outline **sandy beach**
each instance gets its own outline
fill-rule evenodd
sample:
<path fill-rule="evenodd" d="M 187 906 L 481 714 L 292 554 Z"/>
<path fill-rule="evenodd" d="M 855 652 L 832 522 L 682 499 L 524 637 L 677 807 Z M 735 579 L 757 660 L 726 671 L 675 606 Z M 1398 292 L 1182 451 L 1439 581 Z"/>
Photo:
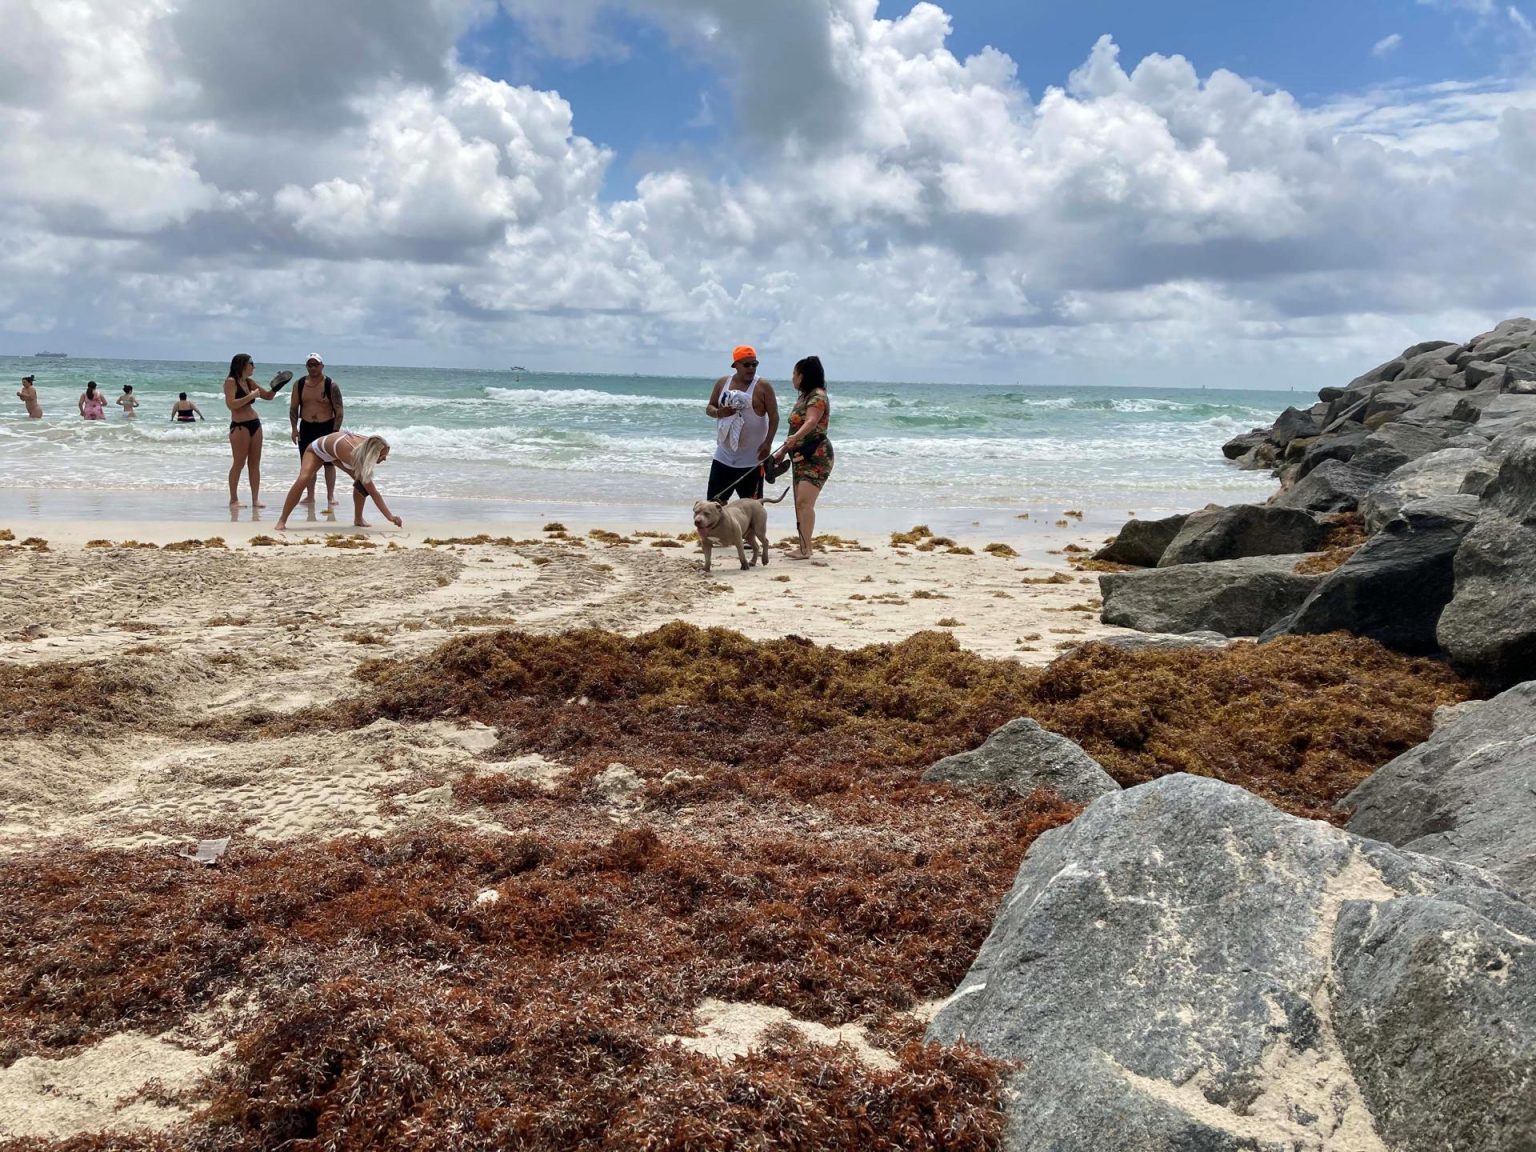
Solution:
<path fill-rule="evenodd" d="M 0 748 L 0 855 L 18 860 L 52 852 L 143 850 L 170 856 L 203 838 L 230 836 L 243 847 L 365 834 L 388 835 L 437 817 L 481 834 L 508 835 L 492 815 L 452 803 L 454 784 L 492 770 L 547 786 L 570 768 L 534 755 L 487 761 L 500 735 L 476 722 L 376 723 L 354 732 L 307 732 L 234 745 L 196 733 L 194 726 L 319 708 L 360 690 L 354 674 L 364 661 L 423 655 L 453 637 L 506 629 L 545 634 L 592 627 L 634 636 L 678 619 L 763 640 L 791 634 L 841 649 L 897 641 L 925 629 L 947 631 L 974 653 L 1039 665 L 1072 644 L 1117 631 L 1097 623 L 1095 577 L 1070 571 L 1059 548 L 1089 543 L 1082 531 L 1037 535 L 1034 558 L 985 553 L 986 540 L 895 547 L 886 538 L 828 540 L 812 562 L 788 562 L 777 542 L 768 566 L 741 571 L 732 553 L 716 551 L 714 572 L 705 574 L 697 543 L 651 526 L 458 523 L 404 531 L 315 524 L 278 536 L 265 524 L 231 524 L 198 534 L 183 523 L 74 521 L 19 523 L 0 546 L 0 568 L 9 592 L 0 608 L 0 663 L 45 676 L 62 665 L 91 678 L 130 679 L 126 700 L 142 692 L 147 708 L 123 707 L 119 691 L 45 734 L 8 739 Z M 185 1039 L 193 1020 L 165 1039 L 125 1032 L 62 1062 L 23 1058 L 0 1075 L 0 1134 L 47 1136 L 174 1124 L 187 1109 L 121 1101 L 154 1077 L 187 1088 L 212 1067 L 212 1048 Z M 715 1007 L 757 1021 L 741 1048 L 785 1012 Z"/>

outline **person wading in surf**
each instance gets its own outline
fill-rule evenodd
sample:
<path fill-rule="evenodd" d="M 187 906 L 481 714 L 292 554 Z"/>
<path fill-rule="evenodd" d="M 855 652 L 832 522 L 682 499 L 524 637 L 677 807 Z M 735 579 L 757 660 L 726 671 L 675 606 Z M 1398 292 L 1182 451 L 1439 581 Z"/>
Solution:
<path fill-rule="evenodd" d="M 292 441 L 298 446 L 302 469 L 305 450 L 317 439 L 343 427 L 343 401 L 340 387 L 326 373 L 323 359 L 317 354 L 310 354 L 306 361 L 306 375 L 295 384 L 291 394 L 289 411 Z M 327 463 L 324 468 L 328 507 L 335 508 L 336 468 L 334 464 Z M 303 503 L 315 503 L 315 479 L 311 477 Z"/>

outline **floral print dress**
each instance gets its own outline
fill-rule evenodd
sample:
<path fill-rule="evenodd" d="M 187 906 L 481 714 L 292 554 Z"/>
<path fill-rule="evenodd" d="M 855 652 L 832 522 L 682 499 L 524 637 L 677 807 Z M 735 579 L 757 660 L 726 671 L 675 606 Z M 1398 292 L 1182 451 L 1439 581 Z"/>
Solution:
<path fill-rule="evenodd" d="M 788 429 L 791 436 L 795 435 L 805 423 L 810 405 L 819 400 L 821 407 L 819 426 L 798 445 L 793 454 L 793 482 L 797 485 L 804 480 L 819 489 L 823 487 L 834 466 L 834 453 L 832 445 L 826 434 L 830 420 L 830 406 L 826 391 L 818 388 L 800 394 L 788 418 Z"/>

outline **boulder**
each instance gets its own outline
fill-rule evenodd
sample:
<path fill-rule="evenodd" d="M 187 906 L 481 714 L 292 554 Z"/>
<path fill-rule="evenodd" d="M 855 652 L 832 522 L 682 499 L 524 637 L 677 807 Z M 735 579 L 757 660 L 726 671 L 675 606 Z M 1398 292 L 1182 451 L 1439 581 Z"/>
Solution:
<path fill-rule="evenodd" d="M 1024 797 L 1039 788 L 1051 788 L 1069 802 L 1083 804 L 1121 788 L 1102 767 L 1074 742 L 1042 728 L 1032 719 L 1019 717 L 992 733 L 979 748 L 938 760 L 921 775 L 924 782 L 943 782 L 961 786 L 990 785 L 1007 787 Z"/>
<path fill-rule="evenodd" d="M 1318 390 L 1319 399 L 1325 404 L 1330 404 L 1344 395 L 1345 389 L 1332 386 L 1326 386 Z"/>
<path fill-rule="evenodd" d="M 1317 549 L 1329 529 L 1320 518 L 1305 510 L 1259 505 L 1244 504 L 1225 507 L 1210 507 L 1190 515 L 1158 561 L 1158 567 L 1257 556 L 1304 553 Z"/>
<path fill-rule="evenodd" d="M 1403 423 L 1391 423 L 1372 432 L 1362 443 L 1350 459 L 1351 467 L 1384 478 L 1404 464 L 1444 447 L 1451 433 L 1465 430 L 1464 426 L 1425 426 Z"/>
<path fill-rule="evenodd" d="M 1508 365 L 1479 360 L 1468 363 L 1463 371 L 1468 389 L 1477 389 L 1486 382 L 1496 391 L 1508 377 L 1510 369 Z"/>
<path fill-rule="evenodd" d="M 1402 372 L 1393 380 L 1395 384 L 1407 379 L 1444 379 L 1455 372 L 1454 358 L 1461 350 L 1460 345 L 1448 344 L 1426 351 L 1406 359 Z"/>
<path fill-rule="evenodd" d="M 962 1038 L 994 1057 L 1019 1062 L 1007 1093 L 1006 1148 L 1058 1152 L 1384 1152 L 1388 1148 L 1518 1149 L 1536 1138 L 1536 1116 L 1527 1094 L 1536 1072 L 1536 964 L 1525 961 L 1536 935 L 1536 914 L 1477 869 L 1404 851 L 1280 812 L 1239 787 L 1186 775 L 1175 775 L 1095 800 L 1076 820 L 1035 840 L 968 975 L 932 1021 L 927 1038 L 948 1044 Z M 1480 1015 L 1452 1028 L 1456 1009 Z M 1417 1044 L 1434 1049 L 1437 1059 L 1419 1060 Z M 1391 923 L 1401 930 L 1383 939 L 1376 926 Z M 1513 961 L 1496 967 L 1498 947 Z"/>
<path fill-rule="evenodd" d="M 1283 449 L 1293 440 L 1299 437 L 1315 437 L 1321 430 L 1321 426 L 1315 416 L 1309 411 L 1288 407 L 1276 421 L 1269 434 L 1269 440 L 1277 446 Z"/>
<path fill-rule="evenodd" d="M 1397 381 L 1370 396 L 1363 415 L 1364 420 L 1380 414 L 1395 415 L 1407 409 L 1433 388 L 1435 381 L 1427 379 L 1417 379 L 1408 381 Z"/>
<path fill-rule="evenodd" d="M 1427 340 L 1416 344 L 1404 350 L 1401 354 L 1401 358 L 1406 362 L 1423 354 L 1437 351 L 1441 353 L 1441 358 L 1448 359 L 1458 351 L 1460 346 L 1451 341 Z"/>
<path fill-rule="evenodd" d="M 1349 461 L 1373 432 L 1356 423 L 1344 430 L 1316 438 L 1306 450 L 1301 461 L 1300 475 L 1304 476 L 1326 460 Z"/>
<path fill-rule="evenodd" d="M 1325 434 L 1341 431 L 1353 423 L 1358 423 L 1363 420 L 1370 401 L 1369 393 L 1363 394 L 1346 391 L 1340 398 L 1331 403 L 1323 421 Z"/>
<path fill-rule="evenodd" d="M 1500 322 L 1495 328 L 1476 337 L 1466 345 L 1467 348 L 1480 351 L 1493 342 L 1503 341 L 1518 346 L 1529 343 L 1536 338 L 1536 320 L 1524 317 L 1513 317 Z"/>
<path fill-rule="evenodd" d="M 1227 460 L 1237 460 L 1246 455 L 1256 447 L 1268 441 L 1268 431 L 1261 429 L 1255 429 L 1229 440 L 1223 447 L 1223 454 Z"/>
<path fill-rule="evenodd" d="M 1327 573 L 1293 616 L 1265 632 L 1265 640 L 1281 634 L 1321 634 L 1340 630 L 1368 637 L 1396 650 L 1419 655 L 1437 651 L 1436 625 L 1453 592 L 1453 564 L 1459 545 L 1477 520 L 1479 501 L 1473 497 L 1452 494 L 1409 505 L 1334 571 Z"/>
<path fill-rule="evenodd" d="M 1334 1029 L 1341 1050 L 1386 1146 L 1404 1152 L 1508 1152 L 1536 1148 L 1536 1112 L 1531 1087 L 1536 1069 L 1536 992 L 1525 978 L 1507 979 L 1506 972 L 1536 964 L 1536 940 L 1529 935 L 1529 910 L 1480 893 L 1468 892 L 1433 896 L 1410 896 L 1390 901 L 1350 900 L 1341 907 L 1335 928 L 1332 958 Z"/>
<path fill-rule="evenodd" d="M 1401 356 L 1377 366 L 1350 382 L 1349 390 L 1393 380 L 1401 373 L 1407 361 L 1405 356 Z"/>
<path fill-rule="evenodd" d="M 1369 492 L 1359 506 L 1367 532 L 1376 533 L 1408 503 L 1432 497 L 1456 495 L 1464 491 L 1463 487 L 1486 459 L 1484 451 L 1468 448 L 1445 448 L 1420 457 L 1400 467 Z"/>
<path fill-rule="evenodd" d="M 1536 680 L 1519 685 L 1490 700 L 1462 707 L 1424 743 L 1399 756 L 1372 775 L 1336 807 L 1350 814 L 1349 831 L 1424 854 L 1486 868 L 1531 904 L 1536 905 Z"/>
<path fill-rule="evenodd" d="M 1180 514 L 1156 520 L 1132 519 L 1124 525 L 1114 540 L 1093 554 L 1095 559 L 1144 567 L 1156 566 L 1163 553 L 1187 520 L 1189 515 Z"/>
<path fill-rule="evenodd" d="M 1520 435 L 1536 435 L 1536 396 L 1501 394 L 1492 398 L 1483 406 L 1477 423 L 1478 431 L 1490 439 L 1512 433 Z"/>
<path fill-rule="evenodd" d="M 1302 555 L 1252 557 L 1201 564 L 1187 564 L 1129 573 L 1107 573 L 1100 576 L 1103 622 L 1149 632 L 1182 634 L 1199 631 L 1214 631 L 1226 636 L 1255 636 L 1299 607 L 1322 577 L 1295 572 Z"/>
<path fill-rule="evenodd" d="M 1523 395 L 1536 395 L 1536 380 L 1523 378 L 1509 381 L 1504 384 L 1501 390 L 1504 394 Z"/>
<path fill-rule="evenodd" d="M 1454 595 L 1437 622 L 1437 641 L 1458 667 L 1468 672 L 1508 684 L 1536 677 L 1536 566 L 1536 525 L 1524 525 L 1489 508 L 1458 548 L 1454 563 Z"/>
<path fill-rule="evenodd" d="M 1483 488 L 1481 498 L 1487 507 L 1521 524 L 1536 524 L 1536 436 L 1523 438 L 1511 445 L 1503 455 L 1495 475 Z"/>
<path fill-rule="evenodd" d="M 1504 368 L 1506 373 L 1505 379 L 1499 382 L 1499 386 L 1506 388 L 1514 381 L 1536 380 L 1536 348 L 1526 346 L 1499 357 L 1494 366 Z"/>
<path fill-rule="evenodd" d="M 1311 470 L 1291 488 L 1274 499 L 1271 506 L 1304 509 L 1317 512 L 1352 511 L 1378 481 L 1379 477 L 1354 469 L 1350 464 L 1337 460 L 1324 460 Z"/>
<path fill-rule="evenodd" d="M 1468 394 L 1453 392 L 1437 392 L 1424 397 L 1397 417 L 1399 423 L 1429 426 L 1450 422 L 1469 425 L 1477 422 L 1481 415 L 1482 408 L 1494 399 L 1495 393 L 1481 392 Z"/>

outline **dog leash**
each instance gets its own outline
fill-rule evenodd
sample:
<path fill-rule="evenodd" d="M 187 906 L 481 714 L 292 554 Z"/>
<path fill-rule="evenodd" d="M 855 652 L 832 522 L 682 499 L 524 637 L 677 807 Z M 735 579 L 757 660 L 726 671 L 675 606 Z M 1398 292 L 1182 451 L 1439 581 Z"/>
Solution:
<path fill-rule="evenodd" d="M 706 498 L 712 502 L 719 502 L 719 497 L 730 492 L 753 471 L 753 468 L 746 468 L 723 488 L 713 495 Z M 755 468 L 761 477 L 763 473 L 763 466 L 760 462 Z"/>

